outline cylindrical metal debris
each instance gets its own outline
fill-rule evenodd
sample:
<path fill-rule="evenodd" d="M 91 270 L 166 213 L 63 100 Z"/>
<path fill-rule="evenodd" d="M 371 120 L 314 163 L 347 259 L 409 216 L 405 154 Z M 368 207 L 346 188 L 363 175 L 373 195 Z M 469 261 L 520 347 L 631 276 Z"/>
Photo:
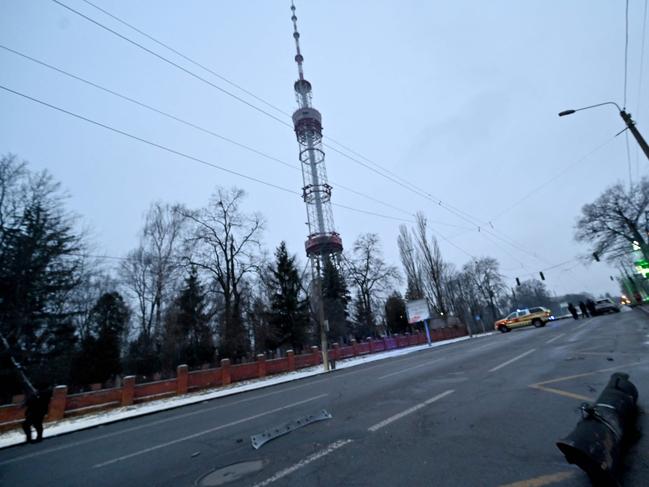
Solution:
<path fill-rule="evenodd" d="M 567 461 L 578 466 L 586 472 L 594 485 L 609 486 L 617 486 L 616 474 L 619 470 L 623 451 L 630 432 L 635 426 L 638 392 L 634 384 L 629 381 L 629 375 L 625 373 L 614 373 L 606 386 L 594 404 L 582 403 L 582 418 L 569 436 L 557 442 L 557 446 L 565 456 Z"/>

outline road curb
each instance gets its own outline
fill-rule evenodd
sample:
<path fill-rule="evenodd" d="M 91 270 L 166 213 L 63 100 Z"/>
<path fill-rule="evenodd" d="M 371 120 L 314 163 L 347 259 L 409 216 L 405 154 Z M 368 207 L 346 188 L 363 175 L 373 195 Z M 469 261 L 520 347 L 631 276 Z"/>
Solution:
<path fill-rule="evenodd" d="M 318 366 L 313 370 L 305 370 L 253 381 L 247 384 L 239 384 L 229 388 L 217 388 L 209 392 L 189 394 L 185 396 L 177 396 L 172 400 L 166 400 L 167 404 L 150 401 L 128 411 L 119 411 L 120 408 L 109 410 L 114 413 L 113 417 L 105 415 L 96 415 L 94 424 L 89 422 L 94 416 L 83 416 L 78 425 L 70 424 L 70 428 L 64 428 L 66 419 L 59 422 L 45 424 L 45 439 L 69 434 L 75 432 L 94 428 L 126 420 L 150 415 L 212 400 L 258 390 L 265 389 L 290 382 L 294 382 L 325 374 L 335 374 L 344 370 L 362 365 L 395 357 L 394 350 L 382 353 L 370 354 L 358 357 L 350 358 L 348 362 L 339 361 L 337 369 L 326 372 Z M 403 352 L 395 356 L 407 355 L 418 352 L 439 348 L 463 341 L 478 339 L 493 335 L 495 331 L 479 335 L 467 336 L 436 342 L 431 347 L 425 344 L 396 350 Z M 0 436 L 0 450 L 25 443 L 23 431 L 14 429 Z M 47 431 L 60 426 L 63 431 Z M 367 358 L 372 360 L 357 360 Z"/>

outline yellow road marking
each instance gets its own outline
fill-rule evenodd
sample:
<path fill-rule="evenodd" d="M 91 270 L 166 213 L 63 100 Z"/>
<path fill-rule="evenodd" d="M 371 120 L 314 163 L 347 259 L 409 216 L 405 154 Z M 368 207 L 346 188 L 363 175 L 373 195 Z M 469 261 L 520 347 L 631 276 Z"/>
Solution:
<path fill-rule="evenodd" d="M 641 361 L 639 362 L 634 362 L 627 364 L 610 367 L 590 372 L 561 377 L 528 385 L 528 387 L 560 395 L 566 397 L 579 400 L 593 402 L 594 399 L 574 393 L 549 387 L 545 385 L 565 381 L 577 378 L 591 376 L 599 373 L 612 371 L 617 369 L 636 366 L 639 365 L 649 364 L 649 361 Z"/>
<path fill-rule="evenodd" d="M 594 375 L 598 373 L 606 372 L 626 367 L 631 367 L 639 365 L 649 364 L 649 361 L 641 361 L 639 362 L 634 362 L 622 365 L 619 365 L 602 369 L 597 370 L 586 373 L 571 375 L 545 381 L 539 382 L 533 385 L 543 385 L 551 383 L 559 382 L 576 378 Z"/>
<path fill-rule="evenodd" d="M 584 401 L 592 402 L 596 399 L 590 397 L 584 396 L 566 391 L 558 389 L 536 385 L 529 386 L 530 387 L 547 392 L 554 393 L 562 396 Z"/>
<path fill-rule="evenodd" d="M 565 480 L 569 479 L 575 475 L 575 471 L 565 471 L 541 476 L 508 484 L 504 484 L 499 487 L 541 487 L 549 485 Z"/>

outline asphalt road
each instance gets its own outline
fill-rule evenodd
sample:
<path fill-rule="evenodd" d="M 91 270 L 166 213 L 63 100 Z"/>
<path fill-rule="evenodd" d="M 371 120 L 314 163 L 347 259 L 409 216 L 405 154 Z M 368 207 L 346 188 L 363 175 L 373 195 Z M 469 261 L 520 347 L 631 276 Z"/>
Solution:
<path fill-rule="evenodd" d="M 614 370 L 628 371 L 639 390 L 641 408 L 649 403 L 649 317 L 639 310 L 580 321 L 564 320 L 539 329 L 529 328 L 423 351 L 314 377 L 48 439 L 40 444 L 0 449 L 0 484 L 6 486 L 75 486 L 308 485 L 383 486 L 406 485 L 465 486 L 586 486 L 590 484 L 581 471 L 567 463 L 553 443 L 570 432 L 579 419 L 578 405 L 588 398 L 594 399 Z M 301 427 L 254 450 L 249 436 L 326 408 L 334 418 Z M 624 486 L 646 486 L 649 475 L 649 438 L 641 437 L 628 454 Z M 647 416 L 641 415 L 639 422 L 645 431 L 649 426 Z"/>

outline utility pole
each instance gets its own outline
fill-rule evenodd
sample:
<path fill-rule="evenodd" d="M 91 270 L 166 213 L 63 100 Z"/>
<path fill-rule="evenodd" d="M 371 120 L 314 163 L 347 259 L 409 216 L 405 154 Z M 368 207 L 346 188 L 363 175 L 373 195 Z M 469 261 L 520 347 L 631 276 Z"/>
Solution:
<path fill-rule="evenodd" d="M 322 289 L 322 272 L 319 259 L 312 259 L 312 262 L 316 262 L 316 269 L 314 275 L 316 276 L 315 281 L 316 290 L 315 291 L 318 297 L 318 317 L 320 332 L 321 350 L 323 361 L 323 367 L 325 371 L 329 370 L 328 344 L 327 337 L 327 332 L 325 323 L 324 304 L 324 297 Z"/>
<path fill-rule="evenodd" d="M 638 130 L 636 126 L 635 122 L 631 117 L 631 115 L 624 110 L 620 110 L 620 115 L 640 146 L 644 153 L 649 160 L 649 146 L 643 137 Z"/>

